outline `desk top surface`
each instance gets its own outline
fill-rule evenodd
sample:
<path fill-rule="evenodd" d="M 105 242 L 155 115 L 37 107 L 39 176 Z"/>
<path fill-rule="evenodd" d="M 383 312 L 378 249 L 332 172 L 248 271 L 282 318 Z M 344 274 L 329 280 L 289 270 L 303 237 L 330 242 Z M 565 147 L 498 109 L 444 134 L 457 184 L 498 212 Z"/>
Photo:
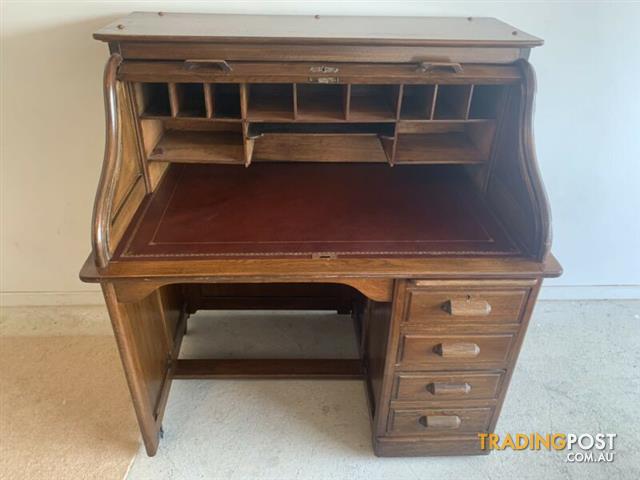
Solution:
<path fill-rule="evenodd" d="M 438 255 L 487 256 L 514 256 L 520 253 L 477 196 L 471 184 L 443 170 L 408 167 L 391 168 L 387 165 L 317 164 L 291 164 L 264 163 L 252 165 L 249 169 L 236 166 L 173 165 L 122 243 L 124 248 L 115 254 L 120 260 L 205 258 L 310 257 L 315 254 L 330 254 L 342 257 L 372 257 L 389 256 L 420 257 Z"/>
<path fill-rule="evenodd" d="M 313 43 L 331 44 L 344 43 L 354 44 L 460 46 L 505 46 L 529 47 L 542 45 L 543 41 L 494 18 L 476 17 L 365 17 L 309 15 L 303 16 L 281 15 L 231 15 L 149 12 L 134 12 L 95 32 L 94 38 L 105 41 L 236 42 L 252 42 L 290 44 Z"/>

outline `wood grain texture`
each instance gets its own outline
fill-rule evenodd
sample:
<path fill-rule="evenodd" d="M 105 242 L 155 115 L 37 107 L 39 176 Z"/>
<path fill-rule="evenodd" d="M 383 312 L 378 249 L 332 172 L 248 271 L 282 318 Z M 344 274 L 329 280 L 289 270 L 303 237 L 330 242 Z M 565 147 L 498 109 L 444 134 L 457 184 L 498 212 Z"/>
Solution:
<path fill-rule="evenodd" d="M 461 17 L 360 17 L 335 16 L 233 15 L 176 13 L 135 12 L 106 26 L 95 33 L 94 38 L 105 41 L 166 41 L 177 42 L 222 41 L 237 43 L 249 42 L 258 40 L 263 43 L 288 44 L 298 45 L 306 43 L 338 44 L 343 43 L 369 45 L 407 45 L 506 46 L 529 47 L 541 45 L 542 40 L 519 30 L 494 18 L 476 17 L 472 19 Z"/>
<path fill-rule="evenodd" d="M 155 416 L 155 408 L 159 397 L 161 384 L 166 374 L 165 358 L 169 353 L 164 335 L 152 324 L 147 322 L 144 326 L 137 323 L 137 315 L 143 316 L 143 310 L 147 305 L 150 309 L 154 299 L 135 307 L 127 309 L 120 306 L 111 285 L 106 284 L 102 287 L 109 312 L 132 398 L 133 404 L 138 420 L 148 455 L 154 455 L 157 449 L 159 441 L 158 434 L 160 426 L 157 422 Z M 146 342 L 156 340 L 155 346 Z M 144 327 L 151 327 L 148 332 L 144 332 Z M 139 331 L 142 326 L 143 332 Z M 138 337 L 141 332 L 142 336 Z"/>
<path fill-rule="evenodd" d="M 462 133 L 449 133 L 445 134 L 399 134 L 394 160 L 394 164 L 481 164 L 487 161 L 487 156 L 473 144 L 468 136 Z"/>
<path fill-rule="evenodd" d="M 111 254 L 118 246 L 135 214 L 142 203 L 147 193 L 143 177 L 138 177 L 131 190 L 118 209 L 113 212 L 111 216 L 111 224 L 109 230 L 109 234 Z"/>
<path fill-rule="evenodd" d="M 147 452 L 154 455 L 165 407 L 173 378 L 349 378 L 365 380 L 375 454 L 385 456 L 483 454 L 476 433 L 494 431 L 543 277 L 558 276 L 563 269 L 549 252 L 551 238 L 549 208 L 535 158 L 532 129 L 535 78 L 526 57 L 541 41 L 494 19 L 298 17 L 279 17 L 136 13 L 101 30 L 95 37 L 108 42 L 112 54 L 104 76 L 107 131 L 103 169 L 96 197 L 92 235 L 93 250 L 80 274 L 83 281 L 101 282 Z M 208 308 L 329 308 L 351 315 L 358 338 L 360 357 L 351 359 L 178 359 L 188 314 Z"/>
<path fill-rule="evenodd" d="M 380 140 L 376 135 L 358 134 L 360 135 L 322 134 L 307 135 L 301 134 L 270 134 L 255 140 L 255 147 L 253 153 L 253 161 L 257 162 L 261 161 L 274 162 L 282 161 L 301 162 L 342 162 L 387 163 L 387 158 Z"/>
<path fill-rule="evenodd" d="M 399 355 L 399 368 L 405 370 L 418 370 L 424 368 L 443 370 L 461 368 L 475 369 L 504 368 L 514 343 L 514 334 L 510 333 L 496 334 L 440 335 L 405 334 L 402 339 Z"/>
<path fill-rule="evenodd" d="M 296 282 L 296 279 L 284 279 L 274 284 L 299 284 L 330 283 L 350 286 L 361 292 L 365 296 L 379 302 L 387 302 L 392 300 L 393 279 L 383 278 L 357 278 L 340 277 L 332 279 L 315 279 L 310 278 Z M 164 279 L 154 280 L 148 279 L 143 282 L 132 280 L 123 280 L 114 282 L 114 287 L 119 301 L 123 303 L 135 302 L 145 298 L 157 289 L 166 285 L 171 285 L 177 283 L 168 279 Z M 185 287 L 189 287 L 191 283 L 202 283 L 203 278 L 195 278 L 191 279 L 182 279 L 179 283 Z M 231 286 L 235 282 L 225 282 L 226 285 Z M 260 282 L 256 282 L 256 287 L 260 287 Z M 275 283 L 271 281 L 267 283 Z"/>
<path fill-rule="evenodd" d="M 480 408 L 458 409 L 453 407 L 445 409 L 392 410 L 390 417 L 389 434 L 394 435 L 441 435 L 443 431 L 448 432 L 453 431 L 463 433 L 471 433 L 486 432 L 489 427 L 492 414 L 492 408 Z"/>
<path fill-rule="evenodd" d="M 473 284 L 467 284 L 459 288 L 438 290 L 438 288 L 410 289 L 406 321 L 412 323 L 447 324 L 445 325 L 490 323 L 513 324 L 519 322 L 529 294 L 529 288 L 497 289 L 482 290 Z"/>
<path fill-rule="evenodd" d="M 230 309 L 251 310 L 333 310 L 343 314 L 352 313 L 357 309 L 356 304 L 362 301 L 362 294 L 357 290 L 347 285 L 334 283 L 308 283 L 271 283 L 205 284 L 181 285 L 187 298 L 189 312 L 193 313 L 199 310 L 226 310 Z"/>
<path fill-rule="evenodd" d="M 105 68 L 103 83 L 104 92 L 106 136 L 104 157 L 100 179 L 94 203 L 92 225 L 92 245 L 97 267 L 104 267 L 108 264 L 112 251 L 109 238 L 109 230 L 114 196 L 121 164 L 121 158 L 119 154 L 120 132 L 116 71 L 123 58 L 117 54 L 113 54 L 109 59 Z"/>
<path fill-rule="evenodd" d="M 468 372 L 438 372 L 413 374 L 409 373 L 399 373 L 397 376 L 393 399 L 400 401 L 432 401 L 436 400 L 457 401 L 475 399 L 492 399 L 498 396 L 504 373 L 496 372 Z"/>
<path fill-rule="evenodd" d="M 335 379 L 361 379 L 363 375 L 360 359 L 182 359 L 177 361 L 176 367 L 173 373 L 173 378 L 180 379 L 242 378 L 299 379 L 312 379 L 316 378 Z"/>
<path fill-rule="evenodd" d="M 530 48 L 506 47 L 499 48 L 491 47 L 422 46 L 386 45 L 346 45 L 336 44 L 329 47 L 325 45 L 297 44 L 295 49 L 288 45 L 253 43 L 196 42 L 190 43 L 131 41 L 117 42 L 120 54 L 126 59 L 141 60 L 185 60 L 196 56 L 200 58 L 223 58 L 230 62 L 234 61 L 321 62 L 360 62 L 383 63 L 411 63 L 415 69 L 416 59 L 427 58 L 446 58 L 451 61 L 461 63 L 508 64 L 520 59 L 528 58 Z"/>
<path fill-rule="evenodd" d="M 170 130 L 164 134 L 149 155 L 149 160 L 166 161 L 185 163 L 205 163 L 209 162 L 224 163 L 234 163 L 241 164 L 243 160 L 243 149 L 242 136 L 232 132 L 217 132 L 183 131 Z"/>
<path fill-rule="evenodd" d="M 391 302 L 376 302 L 369 300 L 364 311 L 363 336 L 363 356 L 366 367 L 366 383 L 368 390 L 368 398 L 373 425 L 380 416 L 386 416 L 387 406 L 383 397 L 383 381 L 385 377 L 385 370 L 387 361 L 386 352 L 391 326 Z"/>
<path fill-rule="evenodd" d="M 453 316 L 463 317 L 467 316 L 488 316 L 491 312 L 493 306 L 485 300 L 474 300 L 466 299 L 464 300 L 449 300 L 444 304 L 443 309 L 448 313 Z"/>
<path fill-rule="evenodd" d="M 128 225 L 147 192 L 145 180 L 141 167 L 142 163 L 139 156 L 137 132 L 134 124 L 133 109 L 129 92 L 125 85 L 116 79 L 116 72 L 123 59 L 117 54 L 113 54 L 108 61 L 104 72 L 103 85 L 104 89 L 106 137 L 103 165 L 93 209 L 92 230 L 92 244 L 97 266 L 103 267 L 107 265 L 119 243 Z"/>
<path fill-rule="evenodd" d="M 305 61 L 297 62 L 274 61 L 270 62 L 229 62 L 232 69 L 229 73 L 218 70 L 195 70 L 187 68 L 182 61 L 137 61 L 124 61 L 118 72 L 118 78 L 125 81 L 142 82 L 193 82 L 207 83 L 230 82 L 267 83 L 308 83 L 328 75 L 313 70 L 323 66 L 328 66 L 337 69 L 341 84 L 398 84 L 402 83 L 415 84 L 463 84 L 476 83 L 485 85 L 500 84 L 506 85 L 517 83 L 520 78 L 520 70 L 512 65 L 467 64 L 462 72 L 454 73 L 446 71 L 418 72 L 415 63 L 403 64 L 381 64 L 357 62 L 333 62 L 328 65 Z"/>
<path fill-rule="evenodd" d="M 400 283 L 396 301 L 400 301 L 404 307 L 398 314 L 399 318 L 393 327 L 389 345 L 392 353 L 397 355 L 398 363 L 388 367 L 389 374 L 395 372 L 395 381 L 390 390 L 392 394 L 386 434 L 379 430 L 374 437 L 374 448 L 378 455 L 427 455 L 447 453 L 444 445 L 451 439 L 450 454 L 479 454 L 479 444 L 474 448 L 459 436 L 468 427 L 470 433 L 493 431 L 504 399 L 539 286 L 539 282 L 534 283 L 523 309 L 521 299 L 512 296 L 512 305 L 516 305 L 519 326 L 505 324 L 485 318 L 484 324 L 448 325 L 433 321 L 426 315 L 422 324 L 401 323 L 409 315 L 411 302 L 406 296 L 406 288 L 410 289 L 419 283 L 422 292 L 429 293 L 445 286 L 453 289 L 482 288 L 482 282 L 472 282 L 466 285 L 462 282 L 450 280 L 420 280 L 410 283 Z M 484 281 L 486 292 L 501 289 L 507 292 L 511 290 L 506 280 Z M 455 419 L 433 419 L 430 425 L 444 427 L 428 429 L 429 416 L 458 417 L 459 426 L 451 429 Z M 515 293 L 529 282 L 517 281 L 511 287 Z M 455 354 L 447 358 L 447 348 Z M 438 439 L 436 443 L 426 438 Z"/>
<path fill-rule="evenodd" d="M 170 283 L 190 280 L 227 282 L 232 281 L 305 281 L 340 277 L 359 278 L 413 278 L 417 279 L 468 278 L 481 279 L 500 278 L 525 279 L 534 276 L 549 278 L 561 275 L 562 268 L 553 255 L 548 257 L 544 263 L 536 262 L 521 257 L 489 258 L 426 258 L 422 259 L 408 258 L 378 258 L 360 259 L 348 258 L 328 260 L 306 259 L 239 259 L 217 260 L 166 260 L 162 261 L 144 260 L 121 262 L 111 262 L 107 268 L 96 268 L 94 256 L 90 253 L 81 270 L 80 277 L 85 282 L 97 282 L 116 279 L 158 279 Z"/>
<path fill-rule="evenodd" d="M 507 100 L 506 115 L 497 143 L 495 155 L 487 181 L 486 196 L 496 213 L 504 223 L 509 225 L 513 236 L 524 245 L 532 257 L 542 262 L 549 253 L 551 242 L 551 219 L 548 201 L 537 163 L 533 141 L 533 111 L 535 88 L 535 77 L 531 65 L 524 60 L 517 63 L 523 74 L 523 82 L 519 88 L 513 87 Z"/>
<path fill-rule="evenodd" d="M 135 136 L 135 128 L 131 125 L 124 125 L 122 132 L 122 152 L 127 155 L 129 161 L 123 161 L 117 180 L 115 190 L 113 196 L 113 208 L 115 213 L 121 210 L 127 198 L 135 187 L 137 182 L 142 176 L 142 172 L 137 150 L 138 146 L 137 138 Z M 132 159 L 137 161 L 131 161 Z"/>
<path fill-rule="evenodd" d="M 477 434 L 470 435 L 452 435 L 430 436 L 377 437 L 373 439 L 374 451 L 377 456 L 387 457 L 443 456 L 468 455 L 488 455 L 491 451 L 487 449 L 481 450 Z"/>
<path fill-rule="evenodd" d="M 102 287 L 125 372 L 147 453 L 151 456 L 155 455 L 159 442 L 159 432 L 171 382 L 171 373 L 172 361 L 177 357 L 183 333 L 181 326 L 185 315 L 182 298 L 177 290 L 172 287 L 157 290 L 139 302 L 124 304 L 119 301 L 112 284 L 106 283 Z"/>

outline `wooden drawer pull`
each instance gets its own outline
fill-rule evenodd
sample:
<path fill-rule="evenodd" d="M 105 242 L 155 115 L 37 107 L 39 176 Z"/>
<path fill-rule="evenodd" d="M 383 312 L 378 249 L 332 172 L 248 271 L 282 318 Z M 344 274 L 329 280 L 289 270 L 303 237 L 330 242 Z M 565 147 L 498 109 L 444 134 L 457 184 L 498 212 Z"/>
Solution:
<path fill-rule="evenodd" d="M 423 73 L 427 73 L 434 70 L 441 69 L 447 69 L 452 71 L 455 73 L 462 73 L 463 69 L 462 65 L 459 63 L 443 62 L 439 62 L 423 61 L 418 64 L 416 71 Z"/>
<path fill-rule="evenodd" d="M 433 383 L 433 382 L 426 385 L 426 390 L 430 392 L 433 395 L 468 395 L 471 391 L 471 385 L 465 382 L 465 383 L 454 384 L 448 383 Z"/>
<path fill-rule="evenodd" d="M 450 416 L 440 415 L 429 415 L 420 417 L 418 421 L 422 425 L 426 428 L 443 429 L 457 429 L 461 426 L 461 421 L 459 417 L 455 415 Z"/>
<path fill-rule="evenodd" d="M 228 63 L 227 61 L 218 59 L 211 59 L 207 60 L 203 59 L 188 59 L 184 61 L 184 65 L 187 69 L 208 68 L 215 68 L 227 73 L 232 71 L 232 67 Z"/>
<path fill-rule="evenodd" d="M 444 358 L 472 358 L 477 357 L 480 352 L 480 347 L 474 343 L 461 342 L 459 343 L 440 343 L 433 348 L 434 353 Z"/>
<path fill-rule="evenodd" d="M 492 309 L 491 305 L 486 301 L 482 300 L 448 300 L 441 305 L 443 310 L 453 316 L 488 316 Z"/>

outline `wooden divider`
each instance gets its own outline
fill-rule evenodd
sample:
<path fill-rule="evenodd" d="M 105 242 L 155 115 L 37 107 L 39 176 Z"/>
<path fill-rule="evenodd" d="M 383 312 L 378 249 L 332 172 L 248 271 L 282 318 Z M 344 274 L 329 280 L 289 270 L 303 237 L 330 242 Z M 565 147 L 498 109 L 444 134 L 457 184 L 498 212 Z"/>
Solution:
<path fill-rule="evenodd" d="M 249 166 L 252 161 L 387 162 L 391 164 L 447 163 L 464 164 L 482 164 L 489 159 L 495 131 L 495 125 L 502 108 L 505 85 L 445 84 L 386 84 L 232 83 L 136 83 L 134 89 L 147 161 L 213 163 L 235 163 Z M 348 129 L 327 133 L 321 129 L 301 131 L 294 126 L 300 124 L 357 124 L 361 125 L 352 131 Z M 260 123 L 283 124 L 279 131 L 257 133 L 251 126 Z M 389 127 L 382 135 L 373 124 L 388 123 Z M 361 127 L 372 123 L 370 131 Z"/>

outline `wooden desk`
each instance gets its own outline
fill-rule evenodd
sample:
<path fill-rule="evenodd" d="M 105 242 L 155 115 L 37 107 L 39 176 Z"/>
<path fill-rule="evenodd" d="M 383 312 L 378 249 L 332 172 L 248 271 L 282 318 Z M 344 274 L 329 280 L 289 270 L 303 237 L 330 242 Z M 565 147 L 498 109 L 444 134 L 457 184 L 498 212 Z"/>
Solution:
<path fill-rule="evenodd" d="M 105 70 L 106 143 L 104 164 L 96 197 L 92 230 L 93 250 L 80 274 L 84 281 L 101 283 L 147 452 L 156 454 L 164 409 L 173 378 L 362 378 L 368 393 L 374 451 L 379 455 L 483 454 L 477 434 L 494 430 L 542 279 L 562 273 L 551 253 L 549 208 L 536 163 L 532 139 L 532 117 L 535 82 L 527 53 L 542 41 L 494 19 L 470 18 L 283 17 L 134 13 L 97 32 L 94 37 L 109 43 L 111 54 Z M 360 356 L 352 359 L 183 360 L 178 355 L 188 316 L 202 309 L 327 309 L 351 314 L 360 343 Z"/>

